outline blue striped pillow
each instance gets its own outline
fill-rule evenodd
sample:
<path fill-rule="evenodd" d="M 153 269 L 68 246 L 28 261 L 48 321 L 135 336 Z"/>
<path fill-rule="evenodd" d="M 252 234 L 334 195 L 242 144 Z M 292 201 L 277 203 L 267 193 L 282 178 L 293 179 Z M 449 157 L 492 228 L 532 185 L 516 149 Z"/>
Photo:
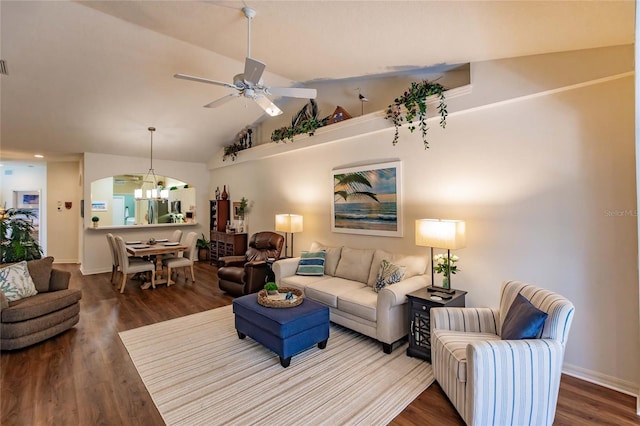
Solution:
<path fill-rule="evenodd" d="M 296 273 L 296 275 L 311 276 L 324 276 L 324 266 L 326 254 L 326 251 L 313 252 L 301 251 L 301 256 Z"/>

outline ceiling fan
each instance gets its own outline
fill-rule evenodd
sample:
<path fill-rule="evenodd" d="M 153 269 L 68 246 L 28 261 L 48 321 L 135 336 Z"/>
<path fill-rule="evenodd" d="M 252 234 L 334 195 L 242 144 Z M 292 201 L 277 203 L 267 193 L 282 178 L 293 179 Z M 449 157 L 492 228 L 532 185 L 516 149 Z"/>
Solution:
<path fill-rule="evenodd" d="M 243 7 L 243 12 L 248 21 L 247 57 L 245 61 L 244 72 L 235 76 L 232 83 L 223 82 L 184 74 L 175 74 L 173 77 L 182 79 L 205 83 L 222 86 L 237 90 L 234 92 L 203 106 L 209 108 L 215 108 L 233 99 L 243 97 L 252 99 L 271 116 L 276 116 L 283 113 L 266 95 L 300 98 L 313 99 L 317 96 L 317 89 L 280 87 L 269 87 L 263 84 L 262 77 L 266 64 L 258 60 L 251 58 L 251 21 L 256 15 L 256 11 L 248 7 Z"/>

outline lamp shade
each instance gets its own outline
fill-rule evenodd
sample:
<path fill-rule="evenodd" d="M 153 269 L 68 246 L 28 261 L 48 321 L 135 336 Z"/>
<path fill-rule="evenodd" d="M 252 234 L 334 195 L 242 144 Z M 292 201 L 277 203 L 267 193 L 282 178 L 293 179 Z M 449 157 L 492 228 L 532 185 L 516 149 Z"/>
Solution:
<path fill-rule="evenodd" d="M 292 233 L 303 232 L 303 216 L 299 215 L 287 214 L 277 214 L 275 217 L 275 230 L 281 232 Z"/>
<path fill-rule="evenodd" d="M 416 233 L 415 240 L 416 245 L 448 249 L 453 250 L 462 248 L 466 246 L 465 225 L 465 221 L 453 220 L 425 219 L 416 220 Z"/>

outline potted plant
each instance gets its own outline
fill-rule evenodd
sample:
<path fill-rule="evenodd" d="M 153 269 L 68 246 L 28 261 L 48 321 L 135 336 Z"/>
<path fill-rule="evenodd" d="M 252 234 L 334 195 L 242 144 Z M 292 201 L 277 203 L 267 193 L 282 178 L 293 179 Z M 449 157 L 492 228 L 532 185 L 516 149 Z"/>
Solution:
<path fill-rule="evenodd" d="M 244 220 L 245 213 L 247 213 L 248 201 L 245 197 L 242 197 L 239 205 L 237 211 L 240 220 Z"/>
<path fill-rule="evenodd" d="M 202 237 L 196 241 L 196 246 L 198 249 L 198 261 L 205 261 L 210 259 L 210 241 L 206 239 L 204 233 L 201 233 Z"/>
<path fill-rule="evenodd" d="M 38 217 L 30 210 L 26 209 L 8 209 L 0 217 L 0 261 L 3 263 L 12 263 L 27 260 L 38 259 L 42 257 L 42 250 L 38 242 L 34 237 L 35 233 L 35 228 L 32 221 Z"/>
<path fill-rule="evenodd" d="M 267 282 L 264 287 L 268 295 L 277 295 L 278 293 L 278 287 L 276 283 L 274 282 Z"/>
<path fill-rule="evenodd" d="M 430 148 L 426 137 L 428 128 L 426 123 L 427 115 L 427 97 L 434 95 L 439 97 L 439 103 L 437 109 L 441 117 L 440 122 L 440 127 L 445 128 L 446 124 L 446 118 L 448 114 L 444 94 L 445 88 L 441 84 L 424 80 L 420 82 L 412 82 L 409 88 L 388 107 L 385 118 L 392 120 L 395 127 L 395 132 L 393 142 L 393 146 L 398 142 L 399 134 L 399 129 L 403 121 L 409 123 L 408 129 L 412 132 L 416 129 L 416 125 L 412 121 L 417 118 L 419 122 L 418 125 L 421 131 L 423 141 L 425 149 Z"/>
<path fill-rule="evenodd" d="M 93 227 L 96 228 L 98 227 L 98 225 L 100 218 L 97 216 L 93 216 L 91 219 L 93 223 Z"/>

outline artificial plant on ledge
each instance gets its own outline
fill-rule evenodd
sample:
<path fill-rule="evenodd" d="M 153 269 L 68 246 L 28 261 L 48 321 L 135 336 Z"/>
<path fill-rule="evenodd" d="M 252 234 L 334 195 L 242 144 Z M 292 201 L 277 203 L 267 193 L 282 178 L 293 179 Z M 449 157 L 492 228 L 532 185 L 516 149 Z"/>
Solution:
<path fill-rule="evenodd" d="M 427 97 L 434 95 L 439 96 L 439 103 L 437 109 L 440 116 L 440 126 L 445 129 L 446 123 L 446 118 L 448 114 L 444 94 L 445 88 L 440 84 L 426 80 L 419 82 L 412 82 L 409 88 L 402 96 L 395 99 L 393 103 L 388 106 L 385 118 L 393 121 L 395 128 L 395 132 L 393 141 L 393 145 L 397 144 L 399 137 L 399 129 L 403 122 L 410 123 L 408 128 L 412 133 L 417 127 L 413 123 L 414 119 L 418 118 L 418 127 L 420 128 L 425 149 L 429 148 L 429 144 L 426 137 L 428 129 L 427 122 Z"/>
<path fill-rule="evenodd" d="M 277 142 L 289 140 L 293 142 L 293 137 L 298 134 L 306 133 L 312 136 L 317 128 L 325 126 L 329 118 L 329 117 L 321 119 L 318 117 L 319 111 L 316 101 L 312 99 L 292 118 L 291 127 L 283 127 L 272 131 L 271 140 Z"/>

